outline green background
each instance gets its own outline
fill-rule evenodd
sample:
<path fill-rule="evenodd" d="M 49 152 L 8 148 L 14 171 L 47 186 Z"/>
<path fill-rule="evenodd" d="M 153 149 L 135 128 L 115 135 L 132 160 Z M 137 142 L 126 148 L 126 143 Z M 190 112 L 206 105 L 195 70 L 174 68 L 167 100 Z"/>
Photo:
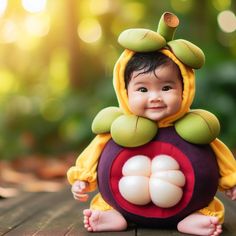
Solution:
<path fill-rule="evenodd" d="M 93 118 L 99 110 L 107 106 L 117 106 L 117 102 L 112 85 L 112 75 L 114 64 L 123 50 L 117 43 L 118 36 L 124 29 L 138 27 L 156 30 L 159 19 L 163 12 L 170 11 L 176 14 L 181 21 L 174 38 L 183 38 L 192 42 L 200 47 L 206 55 L 206 63 L 202 69 L 196 71 L 197 90 L 192 108 L 201 108 L 211 111 L 219 118 L 222 127 L 220 138 L 234 151 L 236 146 L 236 31 L 225 32 L 219 24 L 219 14 L 226 11 L 236 12 L 236 2 L 228 0 L 151 0 L 147 1 L 135 0 L 59 0 L 48 0 L 42 12 L 30 12 L 24 8 L 23 1 L 9 0 L 7 7 L 0 17 L 0 158 L 9 160 L 36 153 L 55 155 L 74 151 L 78 153 L 86 146 L 93 136 L 90 126 Z M 232 26 L 233 22 L 225 23 Z"/>

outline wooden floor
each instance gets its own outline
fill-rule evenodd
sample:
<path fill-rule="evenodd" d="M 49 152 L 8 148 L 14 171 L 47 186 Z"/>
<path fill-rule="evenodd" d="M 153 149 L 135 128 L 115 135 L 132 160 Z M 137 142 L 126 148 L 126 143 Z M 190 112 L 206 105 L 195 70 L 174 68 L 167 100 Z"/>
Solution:
<path fill-rule="evenodd" d="M 82 210 L 88 206 L 87 204 L 78 204 L 72 197 L 69 188 L 65 188 L 63 191 L 55 193 L 24 193 L 19 197 L 8 199 L 0 199 L 0 235 L 5 235 L 9 236 L 13 235 L 18 236 L 24 235 L 25 236 L 31 235 L 38 236 L 89 236 L 93 236 L 97 235 L 102 236 L 106 235 L 107 236 L 145 236 L 143 235 L 152 236 L 183 235 L 174 230 L 170 230 L 148 229 L 131 227 L 123 232 L 89 233 L 83 228 L 82 217 Z M 231 236 L 236 236 L 236 202 L 229 201 L 222 194 L 218 196 L 224 201 L 226 209 L 226 218 L 224 226 L 224 231 L 222 235 Z"/>

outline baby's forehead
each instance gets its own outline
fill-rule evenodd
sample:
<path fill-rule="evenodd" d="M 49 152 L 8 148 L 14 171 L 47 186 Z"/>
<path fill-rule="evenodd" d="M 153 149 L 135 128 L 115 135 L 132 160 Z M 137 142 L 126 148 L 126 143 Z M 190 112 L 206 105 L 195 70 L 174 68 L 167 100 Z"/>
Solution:
<path fill-rule="evenodd" d="M 167 64 L 163 64 L 157 67 L 152 70 L 148 70 L 145 68 L 141 68 L 143 69 L 133 71 L 133 72 L 131 76 L 131 80 L 146 80 L 149 78 L 151 78 L 156 77 L 160 82 L 168 80 L 169 81 L 173 81 L 173 82 L 181 77 L 180 75 L 179 77 L 179 72 L 177 66 L 178 65 L 174 65 L 171 63 L 165 63 Z"/>

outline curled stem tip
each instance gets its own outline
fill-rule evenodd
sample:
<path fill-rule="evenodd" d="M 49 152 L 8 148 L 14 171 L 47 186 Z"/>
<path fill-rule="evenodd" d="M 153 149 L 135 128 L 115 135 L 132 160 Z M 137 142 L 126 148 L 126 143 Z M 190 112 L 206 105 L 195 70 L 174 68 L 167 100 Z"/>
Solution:
<path fill-rule="evenodd" d="M 177 16 L 172 13 L 168 12 L 165 12 L 161 17 L 159 22 L 157 32 L 165 38 L 167 42 L 172 40 L 174 37 L 175 31 L 179 24 L 179 20 Z"/>

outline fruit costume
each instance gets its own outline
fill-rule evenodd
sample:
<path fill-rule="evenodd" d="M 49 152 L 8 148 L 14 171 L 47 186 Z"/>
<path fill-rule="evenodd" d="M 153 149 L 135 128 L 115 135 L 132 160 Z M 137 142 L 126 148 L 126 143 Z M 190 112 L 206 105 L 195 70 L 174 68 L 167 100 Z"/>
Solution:
<path fill-rule="evenodd" d="M 113 82 L 120 108 L 112 107 L 106 108 L 99 112 L 92 123 L 92 129 L 97 135 L 94 139 L 78 158 L 75 165 L 68 170 L 68 179 L 71 185 L 77 180 L 87 181 L 89 185 L 89 191 L 95 190 L 98 182 L 100 193 L 95 196 L 91 204 L 91 209 L 108 210 L 114 208 L 121 212 L 125 218 L 141 224 L 153 226 L 167 226 L 176 223 L 191 213 L 198 210 L 201 214 L 216 216 L 223 222 L 224 216 L 224 206 L 214 195 L 218 186 L 220 190 L 226 190 L 236 185 L 236 162 L 231 152 L 217 137 L 219 133 L 219 124 L 217 118 L 209 112 L 202 110 L 190 110 L 195 92 L 195 82 L 194 69 L 199 69 L 204 63 L 204 54 L 197 46 L 185 40 L 173 40 L 174 33 L 179 22 L 177 17 L 170 13 L 164 13 L 161 18 L 157 32 L 145 29 L 132 29 L 124 31 L 117 40 L 126 49 L 115 64 Z M 181 108 L 176 114 L 169 116 L 158 122 L 151 121 L 145 118 L 133 115 L 129 109 L 127 93 L 124 80 L 124 73 L 127 63 L 136 52 L 150 52 L 153 51 L 160 51 L 174 61 L 180 69 L 184 84 Z M 180 190 L 180 199 L 174 199 L 172 206 L 155 199 L 158 193 L 151 198 L 152 202 L 157 201 L 156 205 L 149 201 L 142 203 L 133 201 L 131 196 L 127 196 L 121 183 L 125 176 L 125 170 L 132 169 L 133 164 L 127 164 L 137 155 L 149 156 L 150 160 L 142 156 L 141 161 L 149 164 L 161 160 L 155 157 L 169 156 L 175 156 L 170 161 L 174 167 L 171 171 L 177 172 L 182 169 L 187 181 L 182 181 L 182 185 L 177 186 L 176 193 Z M 161 178 L 158 174 L 154 174 L 155 178 Z M 149 172 L 150 178 L 152 182 L 152 177 Z"/>

